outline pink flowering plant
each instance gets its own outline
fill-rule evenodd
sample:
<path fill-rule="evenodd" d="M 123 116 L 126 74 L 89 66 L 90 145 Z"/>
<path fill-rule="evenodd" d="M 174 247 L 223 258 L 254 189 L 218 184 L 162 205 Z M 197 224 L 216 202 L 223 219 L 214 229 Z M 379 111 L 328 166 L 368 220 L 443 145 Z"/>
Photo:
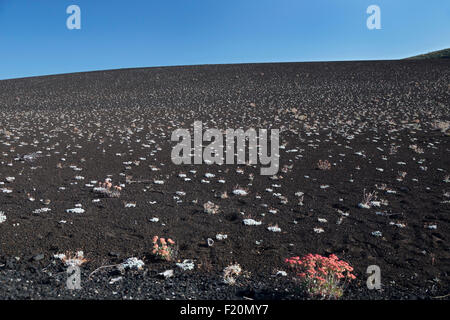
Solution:
<path fill-rule="evenodd" d="M 338 259 L 337 255 L 331 254 L 328 258 L 317 254 L 309 254 L 301 258 L 297 257 L 286 258 L 285 262 L 289 264 L 291 268 L 295 270 L 298 279 L 305 287 L 309 295 L 313 297 L 318 297 L 332 299 L 339 299 L 343 294 L 343 286 L 357 277 L 351 273 L 354 269 L 346 262 Z"/>
<path fill-rule="evenodd" d="M 152 253 L 156 258 L 161 259 L 167 261 L 172 261 L 176 254 L 175 243 L 171 238 L 170 240 L 170 238 L 166 240 L 165 238 L 154 236 L 152 241 L 153 243 L 153 248 Z"/>

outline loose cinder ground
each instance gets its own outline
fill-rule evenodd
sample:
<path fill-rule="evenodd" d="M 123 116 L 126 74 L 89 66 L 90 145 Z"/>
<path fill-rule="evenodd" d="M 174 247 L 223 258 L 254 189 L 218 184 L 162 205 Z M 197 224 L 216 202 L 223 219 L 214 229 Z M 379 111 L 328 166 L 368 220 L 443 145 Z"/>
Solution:
<path fill-rule="evenodd" d="M 294 299 L 306 297 L 294 282 L 284 259 L 309 253 L 335 254 L 355 267 L 356 280 L 346 289 L 343 299 L 377 298 L 392 299 L 430 298 L 448 294 L 450 265 L 448 249 L 449 180 L 450 60 L 398 61 L 221 65 L 113 70 L 0 81 L 0 190 L 2 219 L 0 225 L 0 298 L 36 298 L 233 299 L 239 298 Z M 194 121 L 202 121 L 205 128 L 280 128 L 280 170 L 276 176 L 260 176 L 259 165 L 174 165 L 170 160 L 172 131 L 178 128 L 191 129 Z M 88 261 L 82 265 L 82 290 L 67 290 L 65 268 L 54 255 L 80 250 Z M 177 246 L 176 261 L 160 261 L 151 256 L 153 235 L 173 238 Z M 382 273 L 383 291 L 371 291 L 366 288 L 366 270 L 369 265 L 378 265 Z M 140 270 L 101 269 L 88 276 L 99 267 L 119 264 L 130 257 L 142 259 L 146 265 Z M 231 286 L 223 282 L 223 269 L 237 262 L 246 273 Z M 120 189 L 120 196 L 108 197 L 93 190 L 107 184 Z M 193 259 L 194 270 L 183 270 L 174 263 Z M 218 207 L 214 214 L 205 213 L 204 204 L 210 202 Z M 159 273 L 174 269 L 173 277 L 163 278 Z M 245 187 L 247 194 L 241 197 L 232 192 Z M 243 224 L 244 218 L 262 222 L 256 225 Z M 271 232 L 270 226 L 279 226 L 280 232 Z M 288 276 L 280 276 L 278 271 L 288 271 Z"/>

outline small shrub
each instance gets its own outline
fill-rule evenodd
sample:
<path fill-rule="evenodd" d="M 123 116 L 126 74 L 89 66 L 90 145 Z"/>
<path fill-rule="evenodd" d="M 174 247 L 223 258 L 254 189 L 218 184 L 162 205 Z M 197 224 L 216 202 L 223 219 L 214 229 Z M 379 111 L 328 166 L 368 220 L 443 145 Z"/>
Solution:
<path fill-rule="evenodd" d="M 84 257 L 84 252 L 82 251 L 78 251 L 75 253 L 68 252 L 64 254 L 55 255 L 55 257 L 59 258 L 66 266 L 80 266 L 89 261 Z"/>
<path fill-rule="evenodd" d="M 416 145 L 410 145 L 409 148 L 415 152 L 419 154 L 423 154 L 424 152 L 423 148 L 420 147 Z"/>
<path fill-rule="evenodd" d="M 397 181 L 403 181 L 407 174 L 407 172 L 402 171 L 398 171 L 398 174 Z"/>
<path fill-rule="evenodd" d="M 242 273 L 242 269 L 240 265 L 238 264 L 232 264 L 234 265 L 230 265 L 223 270 L 223 282 L 229 285 L 234 285 L 236 282 L 236 278 L 240 276 Z"/>
<path fill-rule="evenodd" d="M 307 291 L 310 296 L 331 299 L 339 299 L 343 294 L 343 285 L 351 280 L 357 278 L 352 274 L 353 268 L 346 262 L 338 259 L 336 255 L 332 254 L 328 258 L 317 254 L 308 254 L 302 258 L 298 257 L 292 257 L 285 260 L 295 271 L 299 281 L 304 285 Z"/>
<path fill-rule="evenodd" d="M 331 169 L 331 165 L 329 161 L 327 160 L 319 160 L 317 164 L 317 168 L 321 170 L 329 170 Z"/>
<path fill-rule="evenodd" d="M 107 181 L 103 182 L 99 182 L 99 186 L 94 188 L 93 191 L 96 193 L 98 193 L 102 194 L 107 197 L 112 198 L 119 198 L 121 193 L 119 192 L 123 189 L 119 186 L 113 186 L 111 182 L 110 181 Z"/>
<path fill-rule="evenodd" d="M 389 154 L 392 155 L 397 154 L 398 150 L 400 146 L 394 145 L 393 144 L 390 148 Z"/>
<path fill-rule="evenodd" d="M 201 258 L 198 264 L 197 265 L 198 269 L 204 272 L 211 273 L 214 269 L 214 268 L 210 260 L 206 258 Z"/>
<path fill-rule="evenodd" d="M 369 192 L 368 194 L 364 188 L 363 195 L 363 197 L 362 202 L 357 205 L 361 208 L 369 209 L 372 205 L 372 201 L 376 200 L 377 196 L 377 192 Z"/>
<path fill-rule="evenodd" d="M 439 130 L 444 133 L 449 129 L 450 129 L 450 121 L 436 121 L 432 123 L 432 129 L 437 130 Z"/>
<path fill-rule="evenodd" d="M 211 214 L 217 214 L 219 211 L 220 207 L 209 201 L 203 204 L 204 212 L 204 213 Z"/>

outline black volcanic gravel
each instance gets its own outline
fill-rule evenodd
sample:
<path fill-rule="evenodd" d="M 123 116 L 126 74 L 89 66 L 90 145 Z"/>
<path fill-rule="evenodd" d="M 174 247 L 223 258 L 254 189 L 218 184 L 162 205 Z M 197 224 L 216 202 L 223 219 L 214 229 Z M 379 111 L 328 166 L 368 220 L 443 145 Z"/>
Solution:
<path fill-rule="evenodd" d="M 284 262 L 284 258 L 315 253 L 327 256 L 332 253 L 354 266 L 357 278 L 346 290 L 343 299 L 426 299 L 449 294 L 450 176 L 450 60 L 428 60 L 424 61 L 395 61 L 219 65 L 115 70 L 0 81 L 0 298 L 11 299 L 75 298 L 80 299 L 305 299 L 305 295 L 292 280 L 293 275 Z M 178 128 L 192 129 L 195 120 L 202 121 L 205 128 L 281 129 L 280 170 L 275 177 L 261 176 L 259 165 L 174 165 L 170 158 L 172 148 L 171 133 Z M 183 271 L 172 262 L 155 261 L 151 255 L 153 235 L 175 239 L 178 249 L 177 260 L 194 259 L 195 270 Z M 66 290 L 66 268 L 54 255 L 83 250 L 87 263 L 82 265 L 82 290 Z M 93 192 L 93 185 L 106 178 L 123 187 L 119 198 L 105 198 Z M 366 269 L 371 264 L 381 268 L 383 291 L 371 291 L 366 288 Z M 245 272 L 233 287 L 222 282 L 222 270 L 232 263 L 239 263 Z M 128 270 L 122 273 L 114 267 L 104 268 L 89 276 L 97 267 L 119 264 L 132 256 L 146 262 L 142 270 Z M 364 192 L 377 192 L 378 202 L 368 209 L 360 208 Z M 217 214 L 204 214 L 203 205 L 210 200 L 221 208 Z M 329 160 L 331 170 L 318 170 L 318 160 Z M 231 192 L 238 187 L 248 189 L 248 196 L 236 196 Z M 258 226 L 243 225 L 245 217 L 263 222 Z M 158 273 L 174 269 L 174 277 L 164 279 Z M 78 204 L 84 209 L 84 213 L 67 213 Z M 278 225 L 282 232 L 270 232 L 266 227 Z M 216 241 L 216 234 L 226 234 L 228 239 Z M 206 245 L 207 237 L 215 240 L 212 248 Z M 288 271 L 288 276 L 276 275 L 278 271 Z M 180 177 L 184 172 L 190 181 Z M 136 207 L 125 207 L 133 201 Z"/>

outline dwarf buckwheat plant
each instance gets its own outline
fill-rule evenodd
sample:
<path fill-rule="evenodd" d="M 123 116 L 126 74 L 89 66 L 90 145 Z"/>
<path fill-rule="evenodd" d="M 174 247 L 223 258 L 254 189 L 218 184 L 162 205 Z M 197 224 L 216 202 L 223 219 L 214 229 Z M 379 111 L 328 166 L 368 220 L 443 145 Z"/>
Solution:
<path fill-rule="evenodd" d="M 242 269 L 240 265 L 238 264 L 234 264 L 230 265 L 223 270 L 223 279 L 224 283 L 231 285 L 234 285 L 236 282 L 236 278 L 241 275 L 242 271 Z"/>
<path fill-rule="evenodd" d="M 153 239 L 153 247 L 152 254 L 156 256 L 158 258 L 167 261 L 172 261 L 176 254 L 175 243 L 172 239 L 168 238 L 167 240 L 164 238 L 159 238 L 158 236 L 154 236 Z"/>
<path fill-rule="evenodd" d="M 209 202 L 203 204 L 204 212 L 208 214 L 216 214 L 218 213 L 220 208 L 219 206 L 215 204 L 210 201 L 207 201 Z"/>
<path fill-rule="evenodd" d="M 317 164 L 317 168 L 321 170 L 329 170 L 331 169 L 331 165 L 329 161 L 327 160 L 321 161 L 323 160 L 319 160 Z"/>
<path fill-rule="evenodd" d="M 371 192 L 367 193 L 366 190 L 367 189 L 364 189 L 363 194 L 363 198 L 362 202 L 357 205 L 361 208 L 370 209 L 372 206 L 372 201 L 377 199 L 377 192 Z"/>
<path fill-rule="evenodd" d="M 65 254 L 58 254 L 53 257 L 58 258 L 67 266 L 80 266 L 85 263 L 89 261 L 88 260 L 84 258 L 84 252 L 82 251 L 78 251 L 74 254 L 70 253 L 72 252 L 68 252 Z"/>
<path fill-rule="evenodd" d="M 432 123 L 432 129 L 437 130 L 439 130 L 444 133 L 450 128 L 450 121 L 436 121 Z"/>
<path fill-rule="evenodd" d="M 119 198 L 120 196 L 120 191 L 123 189 L 119 186 L 113 186 L 111 182 L 105 180 L 105 182 L 99 182 L 99 186 L 98 187 L 94 187 L 93 191 L 104 195 L 107 197 L 112 198 Z"/>
<path fill-rule="evenodd" d="M 339 260 L 337 256 L 333 254 L 328 257 L 329 258 L 316 254 L 309 254 L 301 258 L 299 257 L 292 257 L 285 260 L 295 271 L 299 279 L 298 279 L 305 287 L 309 295 L 313 297 L 320 297 L 330 299 L 339 299 L 343 294 L 343 286 L 351 280 L 357 278 L 351 273 L 353 269 L 347 262 Z"/>

